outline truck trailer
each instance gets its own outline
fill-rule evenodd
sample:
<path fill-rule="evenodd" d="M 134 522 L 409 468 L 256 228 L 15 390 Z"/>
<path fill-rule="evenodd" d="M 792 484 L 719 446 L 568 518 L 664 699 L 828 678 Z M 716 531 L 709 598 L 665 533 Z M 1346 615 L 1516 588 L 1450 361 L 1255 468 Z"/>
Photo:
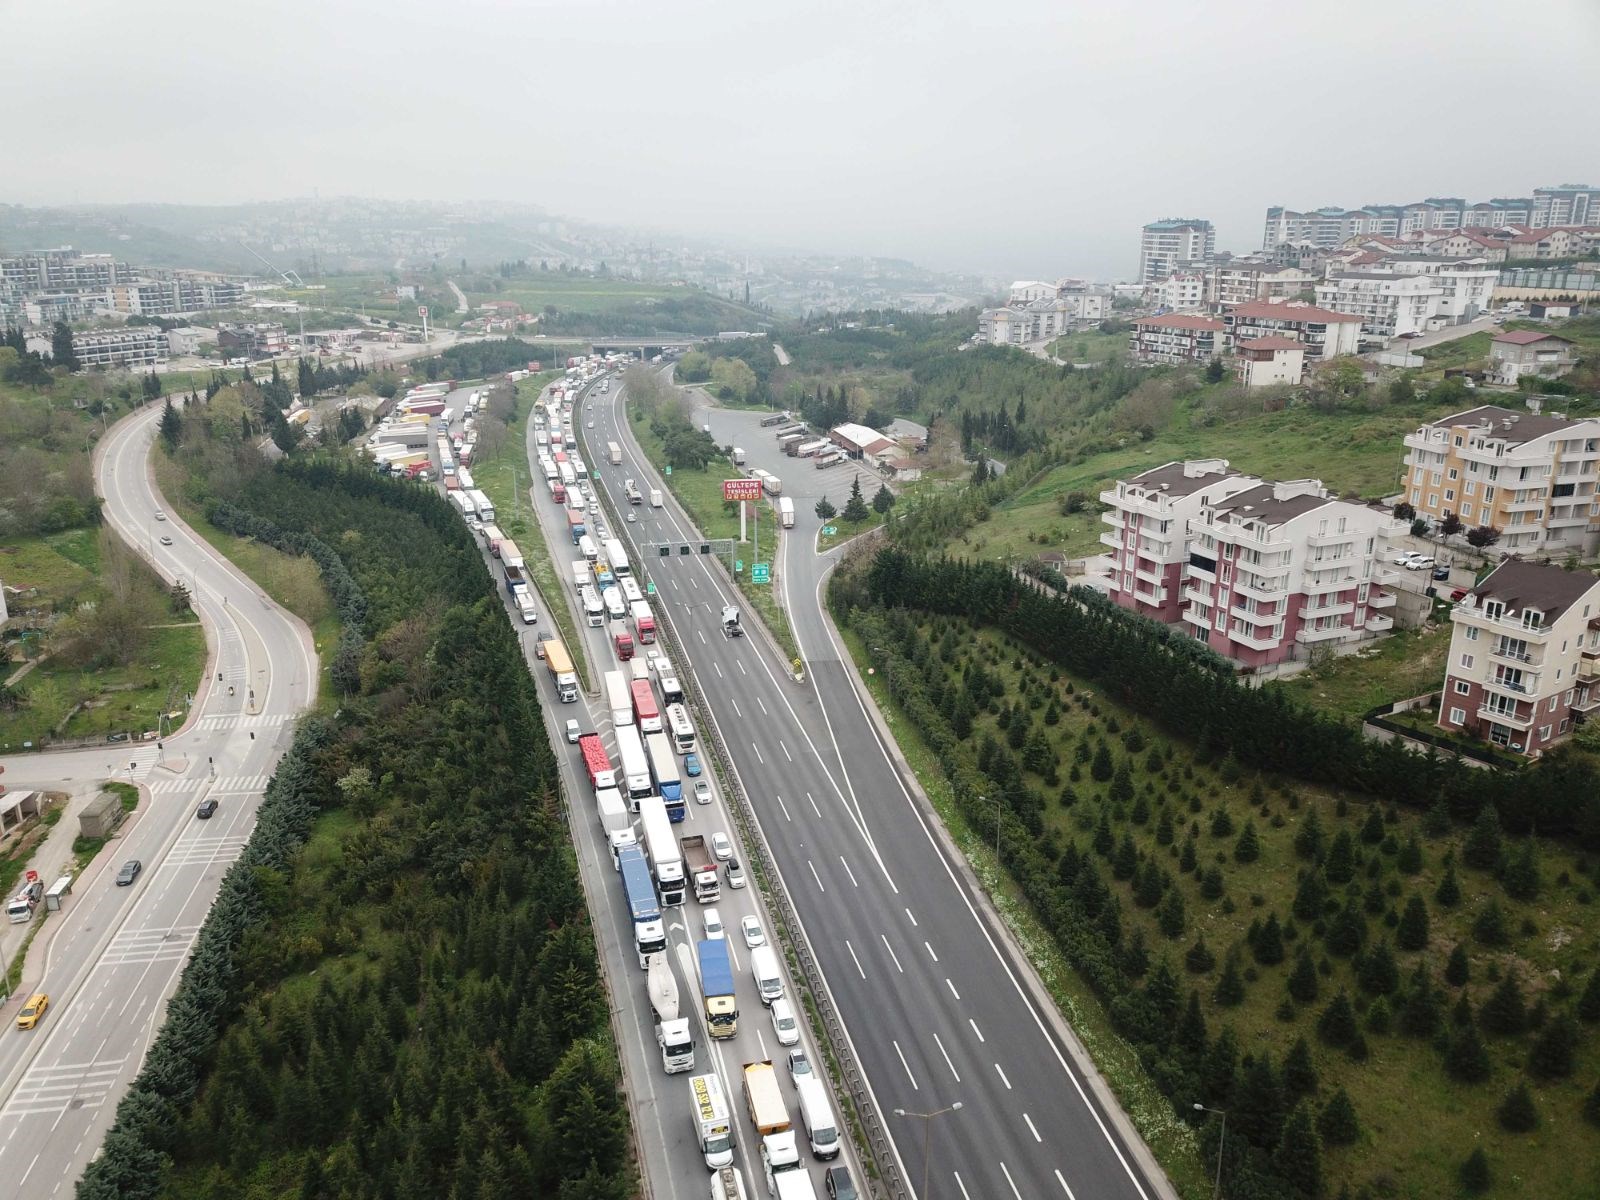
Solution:
<path fill-rule="evenodd" d="M 596 807 L 599 823 L 606 837 L 615 868 L 620 851 L 623 847 L 637 844 L 637 837 L 632 825 L 630 807 L 616 788 L 603 788 L 596 791 Z"/>
<path fill-rule="evenodd" d="M 696 900 L 703 904 L 715 903 L 721 896 L 720 878 L 716 861 L 712 858 L 703 835 L 690 835 L 678 839 L 687 876 L 692 882 Z"/>
<path fill-rule="evenodd" d="M 704 1013 L 710 1037 L 721 1040 L 734 1037 L 737 1032 L 738 1014 L 731 963 L 727 943 L 724 938 L 702 940 L 696 944 L 704 1006 Z"/>
<path fill-rule="evenodd" d="M 793 528 L 795 524 L 795 513 L 793 500 L 789 497 L 779 497 L 777 507 L 781 528 Z"/>
<path fill-rule="evenodd" d="M 640 968 L 646 968 L 651 955 L 666 952 L 667 942 L 661 907 L 652 880 L 647 858 L 639 845 L 625 846 L 618 854 L 619 869 L 632 919 L 636 952 Z"/>
<path fill-rule="evenodd" d="M 678 984 L 667 955 L 663 952 L 649 955 L 647 966 L 647 988 L 652 1009 L 655 1015 L 655 1033 L 666 1074 L 693 1070 L 695 1061 L 694 1048 L 688 1019 L 680 1016 Z"/>
<path fill-rule="evenodd" d="M 606 671 L 604 678 L 604 684 L 608 710 L 614 729 L 634 724 L 633 701 L 626 673 L 621 670 Z"/>
<path fill-rule="evenodd" d="M 611 763 L 600 737 L 597 733 L 590 732 L 579 736 L 579 747 L 592 787 L 597 791 L 604 788 L 617 788 L 617 774 Z"/>
<path fill-rule="evenodd" d="M 630 609 L 630 614 L 633 620 L 635 634 L 640 645 L 650 645 L 655 643 L 657 639 L 655 618 L 648 602 L 643 600 L 632 602 Z"/>
<path fill-rule="evenodd" d="M 663 906 L 675 906 L 684 904 L 685 886 L 682 857 L 663 803 L 659 797 L 648 796 L 641 799 L 639 806 L 640 823 L 644 834 L 643 842 Z"/>
<path fill-rule="evenodd" d="M 643 735 L 659 734 L 662 730 L 662 718 L 660 708 L 655 696 L 653 687 L 647 678 L 642 679 L 636 678 L 629 683 L 629 690 L 631 698 L 631 718 Z"/>
<path fill-rule="evenodd" d="M 578 698 L 577 676 L 569 653 L 561 640 L 555 639 L 545 642 L 545 662 L 562 703 L 575 703 Z"/>

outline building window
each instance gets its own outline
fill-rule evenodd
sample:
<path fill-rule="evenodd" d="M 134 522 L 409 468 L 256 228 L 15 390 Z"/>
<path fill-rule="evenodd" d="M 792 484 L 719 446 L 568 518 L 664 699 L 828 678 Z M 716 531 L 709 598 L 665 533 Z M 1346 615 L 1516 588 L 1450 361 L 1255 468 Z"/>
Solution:
<path fill-rule="evenodd" d="M 1461 511 L 1459 515 L 1463 518 L 1470 518 L 1473 514 L 1473 505 L 1470 503 L 1463 503 L 1461 507 Z"/>
<path fill-rule="evenodd" d="M 1454 489 L 1446 489 L 1444 495 L 1447 502 L 1453 501 L 1455 498 L 1455 493 Z"/>
<path fill-rule="evenodd" d="M 1559 730 L 1560 734 L 1566 734 L 1569 730 L 1572 723 L 1571 718 L 1565 718 L 1560 722 Z"/>
<path fill-rule="evenodd" d="M 1470 654 L 1462 654 L 1460 664 L 1463 669 L 1471 669 L 1474 664 L 1474 655 Z"/>
<path fill-rule="evenodd" d="M 1464 495 L 1470 496 L 1475 493 L 1476 481 L 1471 480 L 1469 479 L 1466 483 L 1464 489 Z"/>
<path fill-rule="evenodd" d="M 1460 708 L 1451 708 L 1449 711 L 1448 723 L 1455 726 L 1460 726 L 1464 724 L 1465 718 L 1465 711 Z"/>
<path fill-rule="evenodd" d="M 1465 640 L 1472 641 L 1477 640 L 1479 633 L 1478 627 L 1468 626 L 1464 628 Z"/>
<path fill-rule="evenodd" d="M 1471 687 L 1470 683 L 1464 680 L 1457 680 L 1455 683 L 1455 690 L 1457 694 L 1466 695 L 1470 694 Z"/>
<path fill-rule="evenodd" d="M 1540 726 L 1538 732 L 1538 740 L 1542 742 L 1549 740 L 1551 733 L 1551 725 Z"/>
<path fill-rule="evenodd" d="M 1453 481 L 1459 478 L 1459 471 L 1455 468 L 1450 468 L 1448 473 L 1449 478 Z"/>
<path fill-rule="evenodd" d="M 1430 509 L 1436 509 L 1438 506 L 1438 496 L 1434 493 L 1430 493 L 1428 497 L 1427 506 Z"/>

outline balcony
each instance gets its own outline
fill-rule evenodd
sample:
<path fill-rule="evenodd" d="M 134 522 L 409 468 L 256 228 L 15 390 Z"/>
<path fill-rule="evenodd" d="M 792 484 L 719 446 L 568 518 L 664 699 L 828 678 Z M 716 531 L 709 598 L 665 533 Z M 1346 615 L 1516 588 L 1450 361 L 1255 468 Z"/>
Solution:
<path fill-rule="evenodd" d="M 1192 578 L 1214 584 L 1217 580 L 1217 574 L 1214 564 L 1208 567 L 1197 562 L 1191 554 L 1185 573 Z"/>
<path fill-rule="evenodd" d="M 1314 598 L 1308 601 L 1300 610 L 1301 617 L 1308 619 L 1326 616 L 1342 616 L 1353 612 L 1355 607 L 1354 600 L 1341 600 L 1334 595 Z"/>
<path fill-rule="evenodd" d="M 1100 543 L 1114 550 L 1120 550 L 1122 546 L 1120 534 L 1112 532 L 1105 532 L 1100 534 L 1098 539 Z"/>
<path fill-rule="evenodd" d="M 1368 602 L 1368 607 L 1372 609 L 1388 609 L 1394 607 L 1397 602 L 1397 598 L 1394 594 L 1375 590 L 1369 593 Z"/>
<path fill-rule="evenodd" d="M 1530 627 L 1521 624 L 1520 620 L 1514 620 L 1504 617 L 1492 618 L 1487 616 L 1482 608 L 1476 605 L 1470 607 L 1458 602 L 1451 611 L 1451 620 L 1475 625 L 1494 632 L 1512 631 L 1517 638 L 1542 645 L 1551 636 L 1552 626 Z"/>
<path fill-rule="evenodd" d="M 1391 631 L 1394 626 L 1393 618 L 1385 615 L 1373 614 L 1367 618 L 1364 627 L 1370 633 L 1381 633 Z"/>
<path fill-rule="evenodd" d="M 1162 586 L 1166 581 L 1162 563 L 1149 564 L 1147 560 L 1141 558 L 1136 560 L 1134 564 L 1134 574 L 1136 578 L 1156 587 Z"/>
<path fill-rule="evenodd" d="M 1589 681 L 1600 680 L 1600 657 L 1594 651 L 1586 651 L 1580 659 L 1576 669 L 1576 677 L 1582 681 Z"/>
<path fill-rule="evenodd" d="M 1255 534 L 1248 531 L 1241 525 L 1219 522 L 1207 528 L 1221 542 L 1232 543 L 1244 548 L 1256 550 L 1263 553 L 1275 553 L 1292 550 L 1292 543 L 1285 539 L 1267 540 L 1267 536 Z"/>
<path fill-rule="evenodd" d="M 1115 510 L 1112 510 L 1102 513 L 1102 522 L 1120 531 L 1125 528 L 1125 522 L 1121 514 Z"/>
<path fill-rule="evenodd" d="M 1296 633 L 1295 638 L 1296 642 L 1307 645 L 1347 636 L 1353 632 L 1352 627 L 1340 624 L 1326 627 L 1310 628 L 1303 628 Z"/>
<path fill-rule="evenodd" d="M 1191 585 L 1183 588 L 1180 593 L 1180 600 L 1196 608 L 1209 610 L 1214 603 L 1214 598 L 1209 592 Z"/>
<path fill-rule="evenodd" d="M 1585 713 L 1593 712 L 1600 708 L 1600 687 L 1592 686 L 1586 690 L 1579 689 L 1572 705 L 1574 711 Z"/>
<path fill-rule="evenodd" d="M 1137 513 L 1157 519 L 1170 519 L 1170 510 L 1158 501 L 1147 496 L 1141 496 L 1132 491 L 1119 495 L 1115 489 L 1100 492 L 1099 497 L 1101 502 L 1126 512 Z"/>
<path fill-rule="evenodd" d="M 1349 530 L 1348 531 L 1308 534 L 1306 540 L 1309 547 L 1316 548 L 1332 546 L 1353 542 L 1359 537 L 1364 536 L 1361 530 Z"/>
<path fill-rule="evenodd" d="M 1545 523 L 1550 528 L 1586 526 L 1591 522 L 1592 518 L 1585 506 L 1585 511 L 1572 511 L 1561 513 L 1553 512 L 1547 516 Z"/>
<path fill-rule="evenodd" d="M 1516 643 L 1499 642 L 1489 652 L 1491 659 L 1525 665 L 1538 665 L 1539 660 L 1525 650 L 1516 648 Z"/>
<path fill-rule="evenodd" d="M 1287 588 L 1287 577 L 1267 579 L 1242 573 L 1235 578 L 1234 589 L 1238 594 L 1275 604 L 1285 596 Z"/>
<path fill-rule="evenodd" d="M 1532 728 L 1535 718 L 1531 711 L 1525 716 L 1518 716 L 1514 709 L 1509 710 L 1485 705 L 1478 708 L 1475 713 L 1479 719 L 1509 726 L 1526 731 Z"/>
<path fill-rule="evenodd" d="M 1280 645 L 1281 639 L 1271 634 L 1270 630 L 1254 633 L 1237 628 L 1230 628 L 1225 635 L 1231 641 L 1249 648 L 1259 650 L 1270 650 L 1275 649 Z"/>
<path fill-rule="evenodd" d="M 1379 526 L 1375 534 L 1381 539 L 1394 539 L 1408 536 L 1410 532 L 1411 522 L 1407 520 L 1388 519 Z"/>
<path fill-rule="evenodd" d="M 1530 673 L 1525 675 L 1518 682 L 1504 677 L 1491 675 L 1483 680 L 1482 685 L 1486 691 L 1490 691 L 1518 698 L 1533 699 L 1538 695 L 1538 676 Z"/>
<path fill-rule="evenodd" d="M 1543 512 L 1547 502 L 1547 497 L 1541 495 L 1535 498 L 1514 500 L 1504 505 L 1505 511 L 1510 512 Z"/>

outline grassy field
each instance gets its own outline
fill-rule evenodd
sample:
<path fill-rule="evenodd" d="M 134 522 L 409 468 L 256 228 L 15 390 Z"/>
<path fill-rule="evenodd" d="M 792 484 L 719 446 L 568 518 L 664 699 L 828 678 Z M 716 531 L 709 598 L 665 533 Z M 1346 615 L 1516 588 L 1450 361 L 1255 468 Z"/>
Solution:
<path fill-rule="evenodd" d="M 627 410 L 635 437 L 656 469 L 664 473 L 666 482 L 697 528 L 707 539 L 736 539 L 738 535 L 738 515 L 725 510 L 722 495 L 722 481 L 740 474 L 726 459 L 715 459 L 704 471 L 675 470 L 665 475 L 666 459 L 661 441 L 653 434 L 648 421 L 640 410 L 630 405 Z M 746 570 L 735 575 L 736 583 L 748 604 L 759 614 L 791 661 L 799 660 L 799 650 L 786 613 L 777 600 L 780 586 L 777 565 L 769 550 L 762 557 L 773 564 L 770 586 L 750 583 L 748 547 L 736 547 L 736 559 L 746 562 Z M 766 521 L 765 526 L 770 532 L 772 524 Z"/>
<path fill-rule="evenodd" d="M 623 309 L 641 300 L 660 299 L 688 294 L 689 289 L 674 287 L 668 284 L 542 274 L 534 277 L 516 277 L 505 281 L 502 289 L 497 291 L 477 291 L 465 288 L 470 303 L 475 305 L 491 300 L 514 300 L 525 312 L 538 313 L 548 306 L 563 310 L 603 313 Z"/>
<path fill-rule="evenodd" d="M 474 483 L 495 502 L 496 523 L 507 536 L 516 541 L 536 585 L 546 601 L 545 617 L 554 621 L 582 680 L 589 674 L 582 638 L 578 633 L 560 570 L 529 507 L 528 489 L 531 483 L 531 469 L 526 450 L 526 428 L 532 405 L 547 382 L 560 376 L 560 372 L 548 372 L 518 382 L 516 408 L 505 439 L 492 455 L 476 458 L 471 468 Z"/>
<path fill-rule="evenodd" d="M 1281 685 L 1295 700 L 1314 708 L 1355 719 L 1378 706 L 1439 689 L 1450 644 L 1451 626 L 1445 621 L 1431 630 L 1400 630 L 1356 653 L 1330 660 L 1327 664 L 1284 681 Z"/>
<path fill-rule="evenodd" d="M 1087 330 L 1059 337 L 1048 346 L 1051 355 L 1065 362 L 1076 363 L 1104 363 L 1124 355 L 1128 352 L 1129 338 L 1127 334 L 1108 334 L 1095 330 Z"/>
<path fill-rule="evenodd" d="M 1423 963 L 1442 992 L 1443 1029 L 1464 995 L 1479 1012 L 1502 978 L 1516 975 L 1534 1026 L 1553 1021 L 1587 985 L 1597 948 L 1590 863 L 1561 843 L 1534 842 L 1541 886 L 1535 899 L 1515 900 L 1489 872 L 1462 866 L 1463 830 L 1429 833 L 1422 817 L 1282 780 L 1244 773 L 1228 761 L 1204 765 L 1149 725 L 1083 688 L 996 634 L 933 617 L 921 632 L 938 641 L 951 680 L 976 661 L 1003 683 L 1003 693 L 980 709 L 971 740 L 1008 741 L 996 718 L 1019 702 L 1050 751 L 1059 783 L 1027 769 L 1025 784 L 1046 794 L 1046 845 L 1075 844 L 1096 863 L 1120 905 L 1124 948 L 1136 932 L 1146 950 L 1144 971 L 1167 959 L 1184 993 L 1195 989 L 1211 1036 L 1231 1025 L 1245 1054 L 1270 1052 L 1279 1064 L 1298 1037 L 1306 1038 L 1317 1079 L 1310 1101 L 1315 1111 L 1342 1085 L 1354 1103 L 1361 1133 L 1351 1146 L 1324 1146 L 1323 1165 L 1331 1187 L 1372 1185 L 1375 1194 L 1411 1197 L 1454 1196 L 1456 1168 L 1473 1145 L 1483 1145 L 1504 1192 L 1574 1200 L 1600 1191 L 1600 1133 L 1579 1112 L 1600 1070 L 1600 1039 L 1583 1026 L 1570 1075 L 1529 1080 L 1541 1124 L 1537 1134 L 1508 1134 L 1496 1120 L 1496 1108 L 1520 1080 L 1536 1033 L 1485 1033 L 1491 1077 L 1477 1085 L 1453 1081 L 1431 1041 L 1391 1031 L 1410 974 Z M 1069 974 L 1051 968 L 1051 984 L 1186 1196 L 1210 1194 L 1191 1147 L 1114 1032 L 1084 1017 L 1099 1006 Z M 1331 882 L 1332 896 L 1313 921 L 1291 915 L 1301 880 L 1312 864 L 1294 844 L 1314 815 L 1323 832 L 1320 863 L 1332 875 L 1330 847 L 1346 832 L 1353 848 L 1349 885 Z M 1391 950 L 1402 986 L 1396 993 L 1380 971 L 1358 974 L 1356 966 L 1379 942 L 1393 943 L 1400 912 L 1412 897 L 1423 898 L 1430 925 L 1423 950 Z M 1319 1037 L 1318 1017 L 1342 989 L 1355 1007 L 1363 1055 Z M 1339 896 L 1362 911 L 1363 949 L 1352 959 L 1323 940 Z M 894 730 L 937 803 L 947 790 L 937 766 L 897 715 Z M 1122 797 L 1091 772 L 1090 751 L 1101 744 L 1130 769 Z M 1316 964 L 1315 999 L 1289 1000 L 1285 986 L 1303 944 Z M 1282 925 L 1283 955 L 1258 954 L 1249 930 L 1272 916 Z M 1447 852 L 1453 852 L 1462 898 L 1451 908 L 1437 898 Z M 1231 957 L 1244 991 L 1238 1002 L 1219 1003 L 1214 993 Z M 1157 918 L 1174 888 L 1182 901 L 1182 932 L 1169 937 Z M 1458 945 L 1466 952 L 1467 982 L 1446 983 L 1445 963 Z M 1249 860 L 1237 847 L 1247 822 L 1256 836 L 1258 856 Z M 1481 919 L 1492 901 L 1504 918 L 1493 936 Z M 1103 819 L 1118 850 L 1092 848 Z M 1200 937 L 1214 961 L 1188 960 Z M 1407 864 L 1403 849 L 1416 837 L 1420 861 Z M 993 852 L 968 846 L 983 872 Z M 1198 876 L 1215 871 L 1213 889 L 1202 889 Z"/>

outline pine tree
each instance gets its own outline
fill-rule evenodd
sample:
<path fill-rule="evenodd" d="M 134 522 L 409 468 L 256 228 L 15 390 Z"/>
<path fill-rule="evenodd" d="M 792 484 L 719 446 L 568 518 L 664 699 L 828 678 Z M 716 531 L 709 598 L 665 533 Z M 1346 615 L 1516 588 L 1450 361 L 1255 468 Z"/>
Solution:
<path fill-rule="evenodd" d="M 1114 878 L 1123 881 L 1132 879 L 1138 869 L 1137 849 L 1129 833 L 1125 833 L 1112 860 L 1112 873 Z"/>
<path fill-rule="evenodd" d="M 1590 1024 L 1600 1021 L 1600 969 L 1592 970 L 1590 978 L 1576 1006 L 1577 1016 L 1583 1021 Z"/>
<path fill-rule="evenodd" d="M 1263 1052 L 1246 1062 L 1242 1070 L 1230 1110 L 1230 1130 L 1235 1128 L 1253 1145 L 1265 1148 L 1275 1144 L 1282 1124 L 1285 1105 L 1281 1083 L 1270 1053 Z"/>
<path fill-rule="evenodd" d="M 1106 782 L 1111 780 L 1115 771 L 1115 766 L 1104 740 L 1098 743 L 1090 764 L 1090 774 L 1092 779 L 1101 782 Z"/>
<path fill-rule="evenodd" d="M 1399 971 L 1387 939 L 1379 941 L 1361 960 L 1357 968 L 1358 984 L 1365 993 L 1376 996 L 1392 994 L 1399 990 Z"/>
<path fill-rule="evenodd" d="M 1600 1127 L 1600 1082 L 1591 1091 L 1585 1101 L 1582 1110 L 1583 1118 L 1593 1126 Z"/>
<path fill-rule="evenodd" d="M 1483 1027 L 1488 1033 L 1503 1036 L 1512 1036 L 1522 1032 L 1527 1023 L 1527 1008 L 1515 970 L 1506 973 L 1479 1011 L 1479 1018 Z"/>
<path fill-rule="evenodd" d="M 1296 855 L 1300 858 L 1315 861 L 1324 849 L 1325 837 L 1317 809 L 1314 807 L 1309 809 L 1306 817 L 1294 835 L 1293 844 Z"/>
<path fill-rule="evenodd" d="M 1238 1054 L 1236 1037 L 1231 1027 L 1225 1026 L 1209 1046 L 1200 1068 L 1201 1092 L 1210 1099 L 1214 1107 L 1227 1107 L 1231 1104 L 1237 1085 Z"/>
<path fill-rule="evenodd" d="M 1503 853 L 1503 841 L 1498 812 L 1492 801 L 1486 801 L 1480 808 L 1478 815 L 1463 844 L 1462 859 L 1465 864 L 1479 869 L 1491 871 L 1498 870 Z"/>
<path fill-rule="evenodd" d="M 843 520 L 850 523 L 858 523 L 867 519 L 869 511 L 861 490 L 860 477 L 858 474 L 853 481 L 850 495 L 841 515 Z"/>
<path fill-rule="evenodd" d="M 1405 998 L 1399 1012 L 1398 1025 L 1401 1031 L 1411 1036 L 1422 1038 L 1431 1037 L 1438 1029 L 1441 1018 L 1441 1002 L 1425 963 L 1419 963 L 1409 981 L 1405 993 Z"/>
<path fill-rule="evenodd" d="M 1239 837 L 1234 847 L 1233 854 L 1235 861 L 1245 864 L 1257 861 L 1260 856 L 1260 845 L 1253 821 L 1247 820 Z"/>
<path fill-rule="evenodd" d="M 1407 875 L 1415 875 L 1421 872 L 1424 864 L 1424 858 L 1421 843 L 1414 832 L 1402 846 L 1397 858 L 1397 867 L 1400 872 Z"/>
<path fill-rule="evenodd" d="M 1302 921 L 1314 921 L 1324 914 L 1328 895 L 1328 891 L 1323 874 L 1318 868 L 1312 868 L 1304 876 L 1299 883 L 1291 909 L 1293 916 Z"/>
<path fill-rule="evenodd" d="M 1220 838 L 1231 836 L 1234 830 L 1234 826 L 1230 815 L 1225 808 L 1219 807 L 1213 816 L 1210 827 L 1210 831 L 1213 837 Z"/>
<path fill-rule="evenodd" d="M 896 502 L 896 498 L 884 483 L 879 488 L 872 501 L 872 509 L 880 514 L 887 514 Z"/>
<path fill-rule="evenodd" d="M 1213 865 L 1206 870 L 1202 876 L 1201 883 L 1201 893 L 1204 898 L 1212 900 L 1222 898 L 1224 891 L 1224 881 L 1220 869 Z"/>
<path fill-rule="evenodd" d="M 1347 829 L 1340 829 L 1330 846 L 1328 853 L 1323 865 L 1323 873 L 1330 884 L 1346 884 L 1354 877 L 1355 865 L 1355 849 L 1354 842 Z"/>
<path fill-rule="evenodd" d="M 1453 949 L 1445 967 L 1444 976 L 1445 981 L 1452 986 L 1459 987 L 1465 985 L 1470 979 L 1470 962 L 1463 944 L 1457 943 Z"/>
<path fill-rule="evenodd" d="M 1354 1010 L 1346 993 L 1342 989 L 1319 1016 L 1317 1023 L 1317 1035 L 1326 1044 L 1337 1047 L 1348 1045 L 1358 1032 Z"/>
<path fill-rule="evenodd" d="M 1302 1104 L 1297 1106 L 1284 1123 L 1279 1141 L 1273 1156 L 1273 1166 L 1277 1174 L 1291 1184 L 1299 1195 L 1316 1198 L 1322 1194 L 1324 1182 L 1321 1158 L 1322 1150 L 1321 1141 L 1308 1107 Z"/>
<path fill-rule="evenodd" d="M 54 326 L 51 339 L 51 354 L 56 365 L 65 367 L 69 372 L 75 372 L 80 369 L 81 364 L 76 354 L 70 325 L 65 320 L 59 320 Z"/>
<path fill-rule="evenodd" d="M 1425 901 L 1418 895 L 1412 895 L 1408 901 L 1396 931 L 1396 942 L 1400 949 L 1406 951 L 1420 951 L 1427 947 L 1430 934 L 1429 916 Z"/>
<path fill-rule="evenodd" d="M 1102 808 L 1092 839 L 1092 845 L 1095 852 L 1103 857 L 1109 857 L 1115 845 L 1114 835 L 1111 829 L 1107 812 Z"/>
<path fill-rule="evenodd" d="M 1180 890 L 1175 887 L 1169 889 L 1157 911 L 1158 925 L 1163 935 L 1170 939 L 1176 940 L 1182 936 L 1186 927 L 1186 907 Z"/>
<path fill-rule="evenodd" d="M 1191 989 L 1185 1013 L 1178 1027 L 1176 1038 L 1178 1046 L 1193 1056 L 1201 1056 L 1206 1052 L 1208 1044 L 1207 1030 L 1198 989 Z"/>
<path fill-rule="evenodd" d="M 1215 966 L 1215 955 L 1209 949 L 1202 935 L 1188 951 L 1185 956 L 1185 968 L 1194 974 L 1208 974 Z"/>
<path fill-rule="evenodd" d="M 1434 899 L 1437 904 L 1446 909 L 1453 909 L 1461 903 L 1462 893 L 1453 861 L 1446 860 L 1444 873 L 1436 890 Z"/>
<path fill-rule="evenodd" d="M 1300 1099 L 1314 1094 L 1319 1088 L 1318 1076 L 1307 1041 L 1303 1036 L 1296 1039 L 1285 1058 L 1282 1073 L 1284 1090 L 1291 1099 Z"/>
<path fill-rule="evenodd" d="M 1235 1006 L 1243 1001 L 1245 993 L 1244 983 L 1238 968 L 1236 956 L 1230 953 L 1225 962 L 1223 972 L 1214 991 L 1213 998 L 1218 1005 L 1226 1007 Z"/>
<path fill-rule="evenodd" d="M 1301 1003 L 1312 1003 L 1317 998 L 1319 987 L 1318 974 L 1308 949 L 1302 944 L 1286 983 L 1287 990 L 1293 998 Z"/>
<path fill-rule="evenodd" d="M 1351 957 L 1361 949 L 1366 937 L 1366 921 L 1355 901 L 1351 900 L 1341 907 L 1329 924 L 1325 938 L 1325 945 L 1329 953 L 1339 957 Z"/>
<path fill-rule="evenodd" d="M 1459 1168 L 1458 1177 L 1463 1189 L 1470 1194 L 1480 1194 L 1487 1191 L 1492 1181 L 1492 1176 L 1485 1151 L 1481 1145 L 1475 1148 Z"/>
<path fill-rule="evenodd" d="M 1386 831 L 1381 809 L 1375 803 L 1370 809 L 1367 817 L 1360 830 L 1360 840 L 1364 843 L 1370 845 L 1379 845 L 1384 839 Z"/>
<path fill-rule="evenodd" d="M 1164 804 L 1159 813 L 1155 834 L 1156 840 L 1158 845 L 1170 846 L 1175 841 L 1175 830 L 1171 810 Z"/>
<path fill-rule="evenodd" d="M 1191 836 L 1184 841 L 1180 854 L 1179 865 L 1180 871 L 1186 874 L 1194 873 L 1198 865 L 1197 851 L 1194 840 Z"/>
<path fill-rule="evenodd" d="M 1133 799 L 1135 792 L 1128 761 L 1124 758 L 1116 766 L 1107 797 L 1114 803 L 1123 804 Z"/>
<path fill-rule="evenodd" d="M 814 507 L 815 514 L 821 521 L 826 522 L 832 519 L 837 513 L 836 507 L 829 501 L 827 497 L 823 496 Z"/>
<path fill-rule="evenodd" d="M 1354 1107 L 1346 1090 L 1341 1086 L 1330 1098 L 1323 1108 L 1317 1119 L 1318 1130 L 1325 1142 L 1331 1145 L 1343 1146 L 1354 1144 L 1360 1136 L 1360 1128 Z"/>
<path fill-rule="evenodd" d="M 1252 951 L 1257 962 L 1262 965 L 1275 965 L 1284 961 L 1285 951 L 1282 930 L 1275 913 L 1269 915 L 1252 944 Z"/>
<path fill-rule="evenodd" d="M 1136 928 L 1124 947 L 1122 955 L 1122 968 L 1125 975 L 1134 980 L 1144 977 L 1149 968 L 1149 956 L 1145 943 L 1142 929 Z"/>
<path fill-rule="evenodd" d="M 1489 1078 L 1492 1069 L 1488 1052 L 1475 1022 L 1470 1020 L 1458 1024 L 1451 1034 L 1445 1054 L 1445 1069 L 1452 1078 L 1462 1082 L 1479 1083 Z"/>
<path fill-rule="evenodd" d="M 1393 1014 L 1388 999 L 1380 995 L 1369 1005 L 1364 1022 L 1366 1031 L 1379 1036 L 1389 1034 L 1393 1025 Z"/>
<path fill-rule="evenodd" d="M 1573 1072 L 1578 1033 L 1576 1025 L 1569 1016 L 1562 1014 L 1549 1021 L 1537 1037 L 1529 1053 L 1528 1069 L 1537 1078 L 1547 1080 L 1569 1077 Z"/>
<path fill-rule="evenodd" d="M 182 421 L 169 396 L 164 405 L 159 427 L 159 434 L 169 454 L 177 450 L 182 434 Z"/>
<path fill-rule="evenodd" d="M 1480 944 L 1490 947 L 1504 947 L 1509 941 L 1509 930 L 1505 913 L 1497 900 L 1491 898 L 1473 920 L 1473 936 Z"/>
<path fill-rule="evenodd" d="M 1520 1133 L 1531 1132 L 1538 1128 L 1540 1121 L 1538 1110 L 1525 1082 L 1519 1081 L 1515 1087 L 1506 1095 L 1496 1112 L 1497 1121 L 1507 1132 Z"/>
<path fill-rule="evenodd" d="M 1508 858 L 1502 878 L 1502 885 L 1510 898 L 1529 903 L 1538 898 L 1542 884 L 1535 846 L 1532 836 L 1525 838 L 1517 850 Z"/>

